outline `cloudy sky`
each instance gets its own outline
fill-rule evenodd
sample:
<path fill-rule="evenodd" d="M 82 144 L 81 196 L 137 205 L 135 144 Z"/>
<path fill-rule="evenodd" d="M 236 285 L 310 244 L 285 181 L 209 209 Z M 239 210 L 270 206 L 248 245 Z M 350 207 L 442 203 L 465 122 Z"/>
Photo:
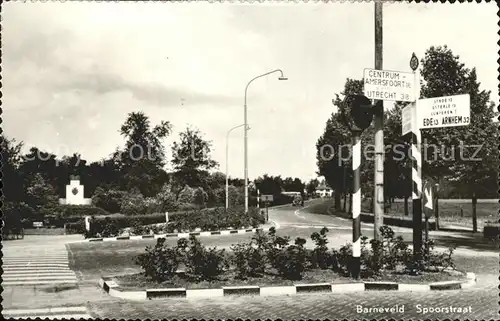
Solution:
<path fill-rule="evenodd" d="M 117 131 L 129 112 L 142 110 L 150 117 L 153 125 L 168 119 L 174 126 L 174 134 L 164 141 L 168 147 L 188 125 L 199 128 L 213 144 L 213 156 L 224 172 L 226 135 L 229 129 L 243 123 L 243 102 L 245 85 L 255 76 L 280 67 L 289 81 L 277 81 L 277 74 L 258 80 L 251 85 L 248 95 L 249 139 L 249 174 L 250 178 L 267 173 L 306 179 L 315 176 L 315 144 L 333 110 L 331 99 L 342 89 L 346 78 L 362 78 L 363 70 L 374 66 L 374 48 L 373 3 L 303 4 L 200 4 L 61 2 L 32 3 L 10 2 L 3 5 L 2 25 L 3 47 L 3 125 L 6 136 L 60 155 L 78 152 L 87 160 L 97 160 L 106 156 L 125 142 Z M 447 44 L 468 67 L 476 67 L 483 89 L 492 91 L 492 100 L 497 100 L 497 9 L 495 4 L 384 4 L 384 69 L 409 71 L 408 61 L 414 51 L 420 59 L 430 46 Z M 243 132 L 240 128 L 231 133 L 229 141 L 229 175 L 243 177 Z"/>

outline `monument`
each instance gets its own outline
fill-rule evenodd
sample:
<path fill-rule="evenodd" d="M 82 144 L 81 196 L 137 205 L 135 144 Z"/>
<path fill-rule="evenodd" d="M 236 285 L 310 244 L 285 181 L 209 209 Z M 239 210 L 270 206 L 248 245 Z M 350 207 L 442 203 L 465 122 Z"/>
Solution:
<path fill-rule="evenodd" d="M 70 176 L 70 184 L 66 185 L 66 198 L 60 198 L 59 201 L 60 204 L 69 205 L 91 205 L 91 198 L 84 198 L 84 186 L 81 184 L 78 176 Z"/>

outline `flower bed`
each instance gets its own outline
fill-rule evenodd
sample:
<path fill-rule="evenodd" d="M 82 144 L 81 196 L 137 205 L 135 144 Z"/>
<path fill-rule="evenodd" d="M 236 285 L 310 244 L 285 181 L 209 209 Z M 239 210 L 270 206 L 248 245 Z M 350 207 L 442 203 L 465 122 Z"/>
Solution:
<path fill-rule="evenodd" d="M 142 290 L 148 288 L 181 288 L 192 289 L 219 288 L 223 286 L 242 286 L 247 285 L 270 286 L 284 286 L 297 284 L 330 283 L 341 284 L 346 283 L 371 282 L 391 282 L 411 284 L 425 284 L 434 282 L 466 280 L 465 273 L 456 274 L 447 271 L 441 272 L 423 272 L 418 275 L 410 275 L 402 273 L 392 272 L 386 272 L 377 276 L 368 277 L 357 280 L 335 272 L 331 270 L 326 270 L 316 269 L 305 272 L 301 280 L 297 281 L 284 279 L 275 271 L 270 271 L 259 277 L 249 277 L 244 280 L 237 278 L 237 272 L 233 270 L 227 271 L 220 275 L 217 279 L 209 281 L 199 281 L 195 279 L 191 279 L 184 273 L 178 273 L 168 280 L 161 282 L 156 282 L 142 273 L 124 275 L 114 277 L 113 280 L 124 290 Z"/>
<path fill-rule="evenodd" d="M 314 232 L 311 237 L 317 247 L 311 250 L 304 248 L 306 240 L 298 237 L 292 245 L 289 238 L 276 236 L 275 229 L 271 228 L 269 233 L 257 232 L 250 242 L 236 244 L 228 251 L 203 247 L 194 235 L 188 239 L 179 239 L 176 246 L 170 247 L 166 245 L 164 237 L 159 239 L 154 247 L 148 246 L 145 252 L 136 257 L 136 262 L 142 269 L 144 273 L 118 277 L 121 286 L 134 288 L 145 287 L 165 287 L 206 288 L 242 284 L 257 285 L 288 284 L 292 282 L 308 283 L 323 282 L 336 282 L 345 283 L 349 280 L 355 280 L 351 276 L 353 272 L 351 244 L 345 245 L 337 250 L 327 248 L 327 228 L 323 228 L 320 233 Z M 432 242 L 426 243 L 422 261 L 414 262 L 412 253 L 401 237 L 395 237 L 393 231 L 385 225 L 381 229 L 383 241 L 371 240 L 369 247 L 366 237 L 362 239 L 360 278 L 365 281 L 384 281 L 414 283 L 457 280 L 457 275 L 465 279 L 465 273 L 456 271 L 452 258 L 453 248 L 447 253 L 434 253 Z M 185 270 L 179 274 L 179 268 Z"/>

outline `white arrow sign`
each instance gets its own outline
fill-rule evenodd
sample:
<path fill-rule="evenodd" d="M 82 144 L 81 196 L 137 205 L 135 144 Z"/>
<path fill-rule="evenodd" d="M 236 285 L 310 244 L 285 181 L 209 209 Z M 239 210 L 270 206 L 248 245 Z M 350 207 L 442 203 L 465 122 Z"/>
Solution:
<path fill-rule="evenodd" d="M 432 193 L 432 188 L 431 186 L 427 186 L 424 190 L 425 195 L 426 199 L 426 203 L 424 204 L 424 208 L 425 207 L 431 210 L 433 209 L 433 205 L 432 200 L 433 200 Z"/>

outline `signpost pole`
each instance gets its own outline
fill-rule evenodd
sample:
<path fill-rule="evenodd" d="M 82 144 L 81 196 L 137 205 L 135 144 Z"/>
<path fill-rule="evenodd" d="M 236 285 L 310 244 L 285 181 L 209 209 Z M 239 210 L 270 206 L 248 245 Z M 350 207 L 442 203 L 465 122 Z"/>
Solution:
<path fill-rule="evenodd" d="M 270 221 L 269 220 L 268 206 L 268 202 L 266 202 L 266 222 Z"/>
<path fill-rule="evenodd" d="M 361 240 L 360 242 L 361 234 L 361 220 L 360 222 L 361 203 L 360 170 L 361 160 L 361 146 L 360 131 L 353 131 L 353 158 L 352 165 L 354 177 L 353 185 L 352 204 L 352 222 L 353 226 L 352 267 L 352 276 L 357 279 L 359 278 L 360 270 Z"/>
<path fill-rule="evenodd" d="M 374 236 L 376 240 L 381 240 L 380 228 L 383 224 L 384 206 L 384 154 L 383 111 L 383 100 L 374 100 L 374 127 L 375 131 L 374 144 L 375 153 L 374 174 L 374 196 L 373 200 L 374 218 Z M 375 23 L 375 69 L 382 70 L 383 66 L 383 2 L 379 0 L 376 0 L 374 4 L 375 8 L 375 13 L 374 17 Z"/>
<path fill-rule="evenodd" d="M 412 200 L 413 222 L 413 253 L 415 261 L 418 265 L 421 261 L 422 241 L 422 203 L 421 199 L 422 193 L 422 182 L 421 171 L 422 167 L 421 144 L 421 131 L 417 122 L 412 122 L 411 137 L 412 173 L 411 171 L 412 179 Z M 410 66 L 413 71 L 414 77 L 415 94 L 414 97 L 415 101 L 412 103 L 415 109 L 414 117 L 417 113 L 417 101 L 420 95 L 419 92 L 419 84 L 417 71 L 418 67 L 418 60 L 414 53 L 410 61 Z"/>

